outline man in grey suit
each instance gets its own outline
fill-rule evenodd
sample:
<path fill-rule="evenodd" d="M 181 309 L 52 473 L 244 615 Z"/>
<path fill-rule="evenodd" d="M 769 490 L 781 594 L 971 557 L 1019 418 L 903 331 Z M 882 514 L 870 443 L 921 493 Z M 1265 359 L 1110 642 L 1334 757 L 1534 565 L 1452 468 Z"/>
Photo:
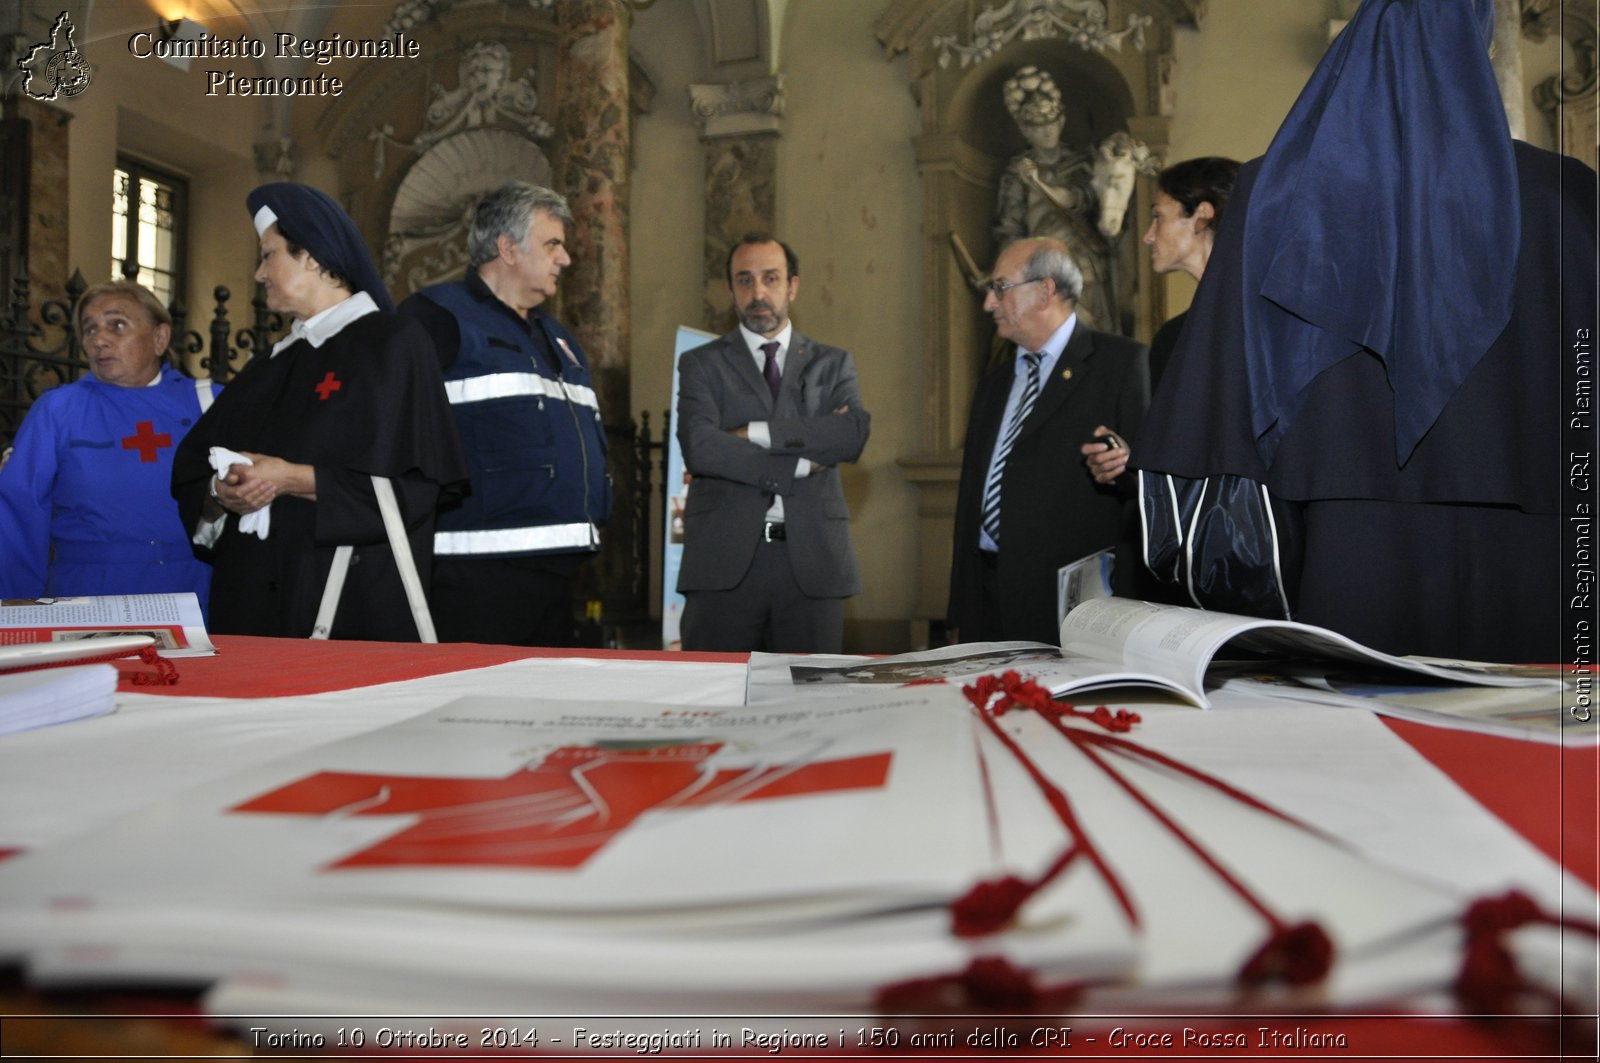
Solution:
<path fill-rule="evenodd" d="M 678 436 L 692 480 L 684 513 L 684 551 L 677 589 L 686 596 L 682 627 L 684 649 L 722 651 L 841 652 L 843 600 L 861 590 L 849 529 L 849 516 L 836 465 L 858 460 L 871 428 L 849 352 L 804 338 L 793 330 L 787 313 L 799 290 L 798 261 L 790 247 L 764 233 L 744 235 L 728 255 L 727 277 L 741 326 L 721 338 L 685 353 L 680 362 Z"/>

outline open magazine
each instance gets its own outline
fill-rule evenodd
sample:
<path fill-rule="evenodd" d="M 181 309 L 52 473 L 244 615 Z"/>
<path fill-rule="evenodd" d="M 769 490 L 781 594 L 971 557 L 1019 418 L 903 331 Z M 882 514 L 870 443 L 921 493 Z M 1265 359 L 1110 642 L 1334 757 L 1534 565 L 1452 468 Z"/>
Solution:
<path fill-rule="evenodd" d="M 38 662 L 43 644 L 56 646 L 51 655 L 93 657 L 116 647 L 91 645 L 100 640 L 147 636 L 164 658 L 207 656 L 217 653 L 207 633 L 197 597 L 193 592 L 67 597 L 0 600 L 0 671 L 12 657 L 20 664 Z M 81 654 L 67 650 L 66 644 L 84 642 Z"/>
<path fill-rule="evenodd" d="M 934 679 L 954 680 L 1011 670 L 1046 686 L 1057 696 L 1128 685 L 1158 687 L 1206 709 L 1211 706 L 1205 690 L 1207 676 L 1223 647 L 1269 661 L 1313 661 L 1423 677 L 1442 682 L 1483 686 L 1560 688 L 1559 680 L 1519 673 L 1517 667 L 1474 662 L 1395 657 L 1363 646 L 1337 632 L 1298 622 L 1256 618 L 1105 596 L 1080 603 L 1062 621 L 1060 646 L 1026 642 L 972 643 L 884 658 L 752 654 L 747 675 L 747 703 L 792 697 L 797 690 L 818 691 Z"/>

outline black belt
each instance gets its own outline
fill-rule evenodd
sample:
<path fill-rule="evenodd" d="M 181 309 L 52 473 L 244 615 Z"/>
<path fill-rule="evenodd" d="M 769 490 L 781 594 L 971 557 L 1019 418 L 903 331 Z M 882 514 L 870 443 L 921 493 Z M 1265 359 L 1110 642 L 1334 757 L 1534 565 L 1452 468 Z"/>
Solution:
<path fill-rule="evenodd" d="M 762 541 L 769 543 L 773 542 L 786 541 L 786 525 L 782 522 L 766 521 L 763 526 Z"/>
<path fill-rule="evenodd" d="M 990 551 L 980 549 L 978 553 L 980 562 L 985 569 L 992 571 L 997 570 L 998 566 L 998 552 Z"/>

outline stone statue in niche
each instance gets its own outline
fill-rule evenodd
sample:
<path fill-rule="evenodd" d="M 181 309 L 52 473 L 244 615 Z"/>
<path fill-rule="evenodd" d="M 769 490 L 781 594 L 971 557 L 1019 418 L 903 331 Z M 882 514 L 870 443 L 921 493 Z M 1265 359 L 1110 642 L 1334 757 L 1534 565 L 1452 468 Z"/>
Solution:
<path fill-rule="evenodd" d="M 1000 179 L 992 231 L 998 247 L 1027 235 L 1064 239 L 1084 276 L 1084 290 L 1076 310 L 1085 323 L 1109 331 L 1118 331 L 1111 290 L 1112 250 L 1099 228 L 1100 198 L 1095 187 L 1096 153 L 1061 144 L 1065 115 L 1061 91 L 1048 71 L 1025 65 L 1003 83 L 1004 104 L 1030 147 L 1010 161 Z"/>

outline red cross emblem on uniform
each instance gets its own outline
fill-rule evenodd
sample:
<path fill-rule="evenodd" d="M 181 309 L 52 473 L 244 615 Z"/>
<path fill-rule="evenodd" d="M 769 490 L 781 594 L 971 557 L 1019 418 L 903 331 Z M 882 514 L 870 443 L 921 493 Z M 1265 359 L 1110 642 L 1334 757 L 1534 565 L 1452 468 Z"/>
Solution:
<path fill-rule="evenodd" d="M 834 791 L 881 788 L 887 779 L 891 754 L 883 753 L 791 766 L 711 768 L 704 762 L 722 747 L 718 742 L 624 749 L 582 746 L 556 748 L 540 761 L 500 778 L 425 777 L 336 772 L 320 772 L 236 806 L 232 812 L 310 815 L 415 817 L 410 825 L 368 847 L 334 862 L 329 868 L 388 866 L 487 866 L 576 869 L 646 813 L 764 799 L 790 798 Z"/>
<path fill-rule="evenodd" d="M 136 422 L 136 434 L 121 438 L 121 445 L 124 450 L 139 450 L 141 463 L 155 463 L 158 459 L 157 452 L 160 448 L 172 446 L 171 436 L 167 433 L 154 433 L 152 421 Z"/>
<path fill-rule="evenodd" d="M 330 370 L 326 374 L 322 381 L 317 384 L 314 389 L 318 392 L 320 401 L 327 401 L 331 394 L 342 389 L 342 382 L 336 379 L 334 373 Z"/>

